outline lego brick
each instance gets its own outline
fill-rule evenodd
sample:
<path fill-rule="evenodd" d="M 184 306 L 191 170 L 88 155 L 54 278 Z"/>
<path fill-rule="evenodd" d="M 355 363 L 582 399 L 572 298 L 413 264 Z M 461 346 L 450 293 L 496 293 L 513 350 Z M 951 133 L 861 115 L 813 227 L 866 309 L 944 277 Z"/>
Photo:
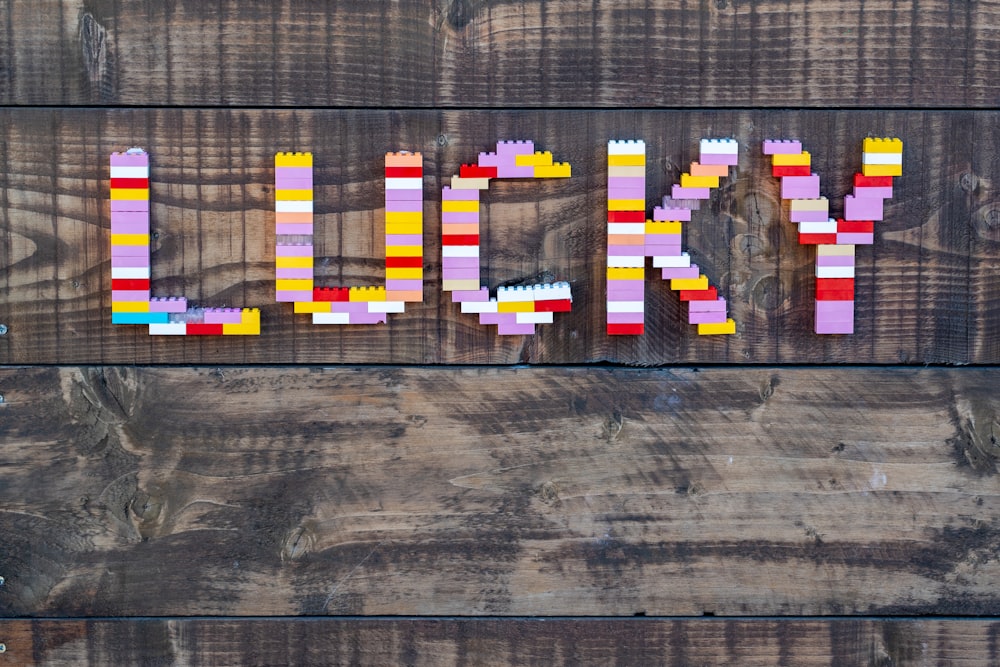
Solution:
<path fill-rule="evenodd" d="M 725 310 L 719 311 L 691 311 L 688 315 L 688 320 L 689 324 L 724 324 L 728 321 Z"/>
<path fill-rule="evenodd" d="M 627 267 L 640 268 L 645 266 L 645 253 L 638 255 L 629 255 L 625 256 L 619 255 L 613 256 L 609 255 L 607 259 L 608 266 L 617 267 Z"/>
<path fill-rule="evenodd" d="M 686 188 L 679 185 L 673 185 L 671 191 L 671 197 L 674 199 L 706 199 L 710 198 L 710 189 L 707 187 L 696 187 Z"/>
<path fill-rule="evenodd" d="M 817 265 L 815 268 L 815 274 L 817 278 L 855 278 L 855 268 L 852 263 L 850 266 L 831 266 Z"/>
<path fill-rule="evenodd" d="M 553 313 L 548 311 L 533 311 L 531 312 L 517 312 L 515 320 L 517 324 L 540 324 L 553 323 L 554 319 Z"/>
<path fill-rule="evenodd" d="M 840 255 L 853 257 L 855 254 L 855 247 L 852 245 L 841 245 L 821 245 L 817 247 L 817 256 L 836 256 Z"/>
<path fill-rule="evenodd" d="M 834 233 L 833 234 L 827 233 L 825 234 L 799 234 L 799 243 L 804 245 L 825 244 L 837 244 L 838 235 Z"/>
<path fill-rule="evenodd" d="M 275 154 L 275 167 L 313 167 L 313 157 L 311 153 L 293 153 L 283 152 Z"/>
<path fill-rule="evenodd" d="M 781 139 L 779 140 L 765 140 L 763 143 L 763 153 L 767 155 L 792 154 L 796 155 L 802 153 L 802 146 L 801 142 L 796 140 Z"/>
<path fill-rule="evenodd" d="M 653 221 L 658 222 L 667 222 L 674 221 L 678 222 L 691 220 L 691 209 L 682 207 L 667 206 L 662 206 L 654 207 L 653 214 Z"/>
<path fill-rule="evenodd" d="M 392 256 L 421 257 L 423 253 L 423 245 L 413 244 L 411 245 L 386 245 L 386 256 Z"/>
<path fill-rule="evenodd" d="M 646 219 L 644 210 L 644 206 L 642 209 L 627 211 L 609 211 L 607 215 L 607 219 L 609 223 L 642 223 Z"/>
<path fill-rule="evenodd" d="M 689 173 L 682 173 L 680 177 L 680 184 L 681 188 L 715 188 L 719 187 L 719 182 L 720 178 L 717 176 L 695 176 Z"/>
<path fill-rule="evenodd" d="M 642 335 L 644 332 L 644 326 L 642 323 L 626 324 L 613 324 L 609 323 L 606 330 L 608 335 Z"/>
<path fill-rule="evenodd" d="M 830 219 L 823 221 L 806 221 L 800 222 L 798 226 L 800 234 L 834 234 L 838 232 L 837 221 Z"/>
<path fill-rule="evenodd" d="M 650 236 L 675 236 L 682 234 L 683 224 L 678 221 L 647 221 L 644 226 L 644 232 Z"/>
<path fill-rule="evenodd" d="M 705 312 L 726 313 L 727 303 L 724 298 L 719 298 L 715 300 L 696 300 L 688 301 L 689 313 L 694 312 Z"/>
<path fill-rule="evenodd" d="M 555 163 L 551 165 L 541 166 L 534 166 L 534 178 L 568 178 L 572 176 L 572 171 L 570 163 Z"/>
<path fill-rule="evenodd" d="M 469 212 L 478 213 L 479 209 L 479 201 L 478 198 L 474 200 L 446 200 L 442 201 L 442 212 L 457 212 L 455 213 Z"/>
<path fill-rule="evenodd" d="M 384 172 L 384 176 L 387 178 L 422 178 L 423 174 L 422 166 L 394 166 L 386 165 Z"/>
<path fill-rule="evenodd" d="M 390 268 L 418 268 L 423 266 L 423 260 L 422 256 L 413 256 L 411 257 L 386 257 L 385 264 L 387 269 Z"/>
<path fill-rule="evenodd" d="M 902 165 L 888 165 L 866 164 L 862 168 L 863 175 L 872 177 L 887 176 L 902 176 Z"/>
<path fill-rule="evenodd" d="M 612 154 L 608 156 L 608 167 L 645 167 L 646 163 L 645 154 Z"/>
<path fill-rule="evenodd" d="M 606 303 L 607 312 L 611 313 L 634 312 L 642 313 L 644 310 L 644 301 L 640 300 L 633 301 L 609 300 Z"/>
<path fill-rule="evenodd" d="M 738 154 L 738 143 L 733 139 L 716 139 L 701 139 L 699 146 L 701 155 L 730 155 L 734 156 Z"/>
<path fill-rule="evenodd" d="M 608 199 L 607 211 L 633 211 L 637 210 L 641 211 L 645 209 L 645 201 L 642 199 Z"/>
<path fill-rule="evenodd" d="M 275 199 L 281 201 L 311 201 L 313 198 L 313 191 L 310 189 L 279 189 L 275 191 Z"/>
<path fill-rule="evenodd" d="M 849 221 L 879 221 L 883 219 L 883 199 L 879 198 L 858 198 L 847 194 L 844 198 L 844 218 Z"/>
<path fill-rule="evenodd" d="M 442 248 L 442 257 L 478 257 L 480 250 L 478 245 L 472 246 L 454 246 L 444 245 Z"/>
<path fill-rule="evenodd" d="M 460 167 L 459 176 L 463 178 L 497 178 L 497 166 L 461 165 Z"/>
<path fill-rule="evenodd" d="M 811 166 L 811 154 L 805 151 L 795 154 L 788 153 L 782 154 L 774 154 L 772 157 L 772 166 Z"/>
<path fill-rule="evenodd" d="M 646 231 L 646 222 L 616 222 L 607 224 L 608 234 L 631 235 L 637 234 L 644 235 Z"/>
<path fill-rule="evenodd" d="M 350 315 L 347 313 L 314 313 L 312 316 L 312 324 L 350 324 Z"/>
<path fill-rule="evenodd" d="M 866 138 L 863 142 L 863 151 L 866 153 L 901 153 L 903 148 L 902 141 L 897 138 Z"/>
<path fill-rule="evenodd" d="M 276 279 L 314 279 L 314 272 L 312 267 L 308 268 L 275 268 L 275 275 Z"/>
<path fill-rule="evenodd" d="M 422 153 L 418 152 L 400 151 L 398 152 L 387 152 L 385 155 L 385 167 L 422 167 Z"/>
<path fill-rule="evenodd" d="M 294 313 L 297 314 L 313 313 L 318 312 L 331 312 L 331 302 L 327 301 L 296 301 L 294 304 Z"/>
<path fill-rule="evenodd" d="M 608 177 L 645 177 L 646 166 L 608 166 Z"/>
<path fill-rule="evenodd" d="M 792 176 L 781 178 L 781 197 L 784 199 L 815 199 L 820 197 L 820 184 L 818 175 L 814 174 L 808 176 Z"/>
<path fill-rule="evenodd" d="M 727 177 L 729 174 L 729 165 L 715 165 L 701 164 L 698 162 L 692 162 L 690 166 L 690 174 L 697 177 L 708 176 Z"/>
<path fill-rule="evenodd" d="M 149 323 L 149 335 L 167 335 L 182 336 L 187 335 L 187 324 L 184 322 L 167 322 L 163 323 Z"/>
<path fill-rule="evenodd" d="M 169 320 L 169 313 L 139 312 L 112 312 L 112 324 L 166 324 Z"/>
<path fill-rule="evenodd" d="M 874 235 L 870 233 L 838 233 L 836 236 L 836 244 L 870 245 L 874 243 Z"/>
<path fill-rule="evenodd" d="M 312 294 L 312 300 L 319 302 L 345 302 L 349 301 L 349 288 L 343 287 L 334 287 L 332 288 L 314 288 Z"/>
<path fill-rule="evenodd" d="M 421 234 L 386 234 L 385 239 L 387 256 L 394 256 L 394 253 L 390 253 L 389 248 L 404 247 L 422 247 L 423 240 Z M 403 256 L 411 256 L 411 253 L 407 253 Z M 478 234 L 475 237 L 478 244 Z"/>
<path fill-rule="evenodd" d="M 704 290 L 709 288 L 708 280 L 706 276 L 700 276 L 697 278 L 674 278 L 670 280 L 672 290 Z"/>
<path fill-rule="evenodd" d="M 698 335 L 717 335 L 736 334 L 736 327 L 734 319 L 728 319 L 723 323 L 704 323 L 698 324 Z"/>
<path fill-rule="evenodd" d="M 789 166 L 774 165 L 772 168 L 772 176 L 779 178 L 789 176 L 807 176 L 811 175 L 811 168 L 809 165 Z"/>
<path fill-rule="evenodd" d="M 691 261 L 688 253 L 681 253 L 680 255 L 664 256 L 653 256 L 653 268 L 687 268 L 691 266 Z"/>
<path fill-rule="evenodd" d="M 645 155 L 646 148 L 644 140 L 610 140 L 608 143 L 608 155 Z"/>
<path fill-rule="evenodd" d="M 606 271 L 606 276 L 608 280 L 629 280 L 644 279 L 644 269 L 640 268 L 624 268 L 608 267 Z"/>
<path fill-rule="evenodd" d="M 385 188 L 388 190 L 409 190 L 422 192 L 423 188 L 423 178 L 385 178 Z"/>
<path fill-rule="evenodd" d="M 405 312 L 405 302 L 401 301 L 391 301 L 387 299 L 384 301 L 373 301 L 368 303 L 368 313 L 401 313 Z"/>
<path fill-rule="evenodd" d="M 461 301 L 461 312 L 466 313 L 496 313 L 498 308 L 498 304 L 496 300 L 488 300 L 484 301 Z"/>
<path fill-rule="evenodd" d="M 563 299 L 552 299 L 540 300 L 535 302 L 535 312 L 570 312 L 572 307 L 572 301 L 568 298 Z"/>
<path fill-rule="evenodd" d="M 714 301 L 718 299 L 717 288 L 713 287 L 709 287 L 708 289 L 702 290 L 682 290 L 679 295 L 680 301 L 690 301 L 707 300 Z"/>
<path fill-rule="evenodd" d="M 641 310 L 637 312 L 610 312 L 606 313 L 606 322 L 609 324 L 627 324 L 631 323 L 636 324 L 641 324 L 644 320 L 644 314 Z"/>
<path fill-rule="evenodd" d="M 689 266 L 673 267 L 665 267 L 661 269 L 661 278 L 665 280 L 682 279 L 690 279 L 692 280 L 699 279 L 701 275 L 699 268 L 695 263 Z M 672 288 L 673 289 L 681 289 L 679 288 Z"/>
<path fill-rule="evenodd" d="M 489 186 L 489 178 L 465 178 L 457 176 L 451 176 L 450 186 L 452 190 L 486 190 Z"/>
<path fill-rule="evenodd" d="M 149 311 L 159 313 L 183 313 L 187 311 L 187 300 L 183 297 L 154 297 L 149 300 Z"/>
<path fill-rule="evenodd" d="M 386 279 L 396 279 L 415 280 L 423 278 L 423 271 L 422 267 L 416 268 L 408 268 L 386 267 Z"/>
<path fill-rule="evenodd" d="M 858 233 L 871 234 L 874 230 L 874 221 L 868 220 L 837 220 L 837 232 L 844 233 Z"/>
<path fill-rule="evenodd" d="M 466 279 L 464 280 L 442 280 L 442 291 L 474 291 L 480 288 L 479 279 Z"/>
<path fill-rule="evenodd" d="M 135 267 L 116 267 L 112 266 L 112 279 L 125 278 L 129 279 L 142 278 L 150 278 L 150 270 L 149 266 Z"/>

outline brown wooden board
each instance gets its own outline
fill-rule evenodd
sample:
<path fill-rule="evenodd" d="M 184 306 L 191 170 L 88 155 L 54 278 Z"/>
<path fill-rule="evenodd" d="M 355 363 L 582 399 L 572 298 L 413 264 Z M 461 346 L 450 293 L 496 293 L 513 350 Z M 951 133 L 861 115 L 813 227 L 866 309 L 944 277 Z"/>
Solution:
<path fill-rule="evenodd" d="M 444 666 L 559 665 L 665 665 L 675 667 L 702 665 L 743 667 L 877 665 L 900 667 L 915 665 L 992 665 L 998 663 L 997 636 L 1000 627 L 995 621 L 918 619 L 700 620 L 627 619 L 286 619 L 175 619 L 125 620 L 49 620 L 0 622 L 0 638 L 6 641 L 7 652 L 0 654 L 0 665 L 90 665 L 159 664 L 182 665 L 440 665 Z"/>
<path fill-rule="evenodd" d="M 763 1 L 589 0 L 406 0 L 399 2 L 301 0 L 274 2 L 175 0 L 141 3 L 101 0 L 0 0 L 0 59 L 0 101 L 4 104 L 73 105 L 77 104 L 316 107 L 332 106 L 501 107 L 518 106 L 639 107 L 768 106 L 772 107 L 995 106 L 1000 96 L 1000 6 L 995 1 L 893 0 Z"/>
<path fill-rule="evenodd" d="M 570 111 L 334 111 L 8 109 L 0 111 L 0 313 L 9 333 L 0 338 L 0 363 L 582 363 L 603 361 L 645 365 L 676 363 L 995 363 L 1000 361 L 1000 198 L 993 185 L 1000 168 L 1000 116 L 992 112 Z M 696 156 L 699 138 L 730 135 L 740 140 L 740 165 L 686 229 L 686 248 L 727 299 L 738 329 L 735 336 L 700 336 L 686 321 L 687 309 L 653 269 L 647 270 L 647 334 L 609 338 L 605 332 L 606 140 L 639 137 L 647 142 L 647 204 L 649 213 Z M 317 272 L 322 285 L 380 284 L 383 278 L 383 154 L 400 148 L 425 153 L 425 300 L 379 326 L 319 326 L 274 300 L 273 154 L 282 150 L 312 150 L 316 156 Z M 904 139 L 904 172 L 877 228 L 876 244 L 858 247 L 856 334 L 824 337 L 813 333 L 814 247 L 800 245 L 760 145 L 765 138 L 800 137 L 805 141 L 836 215 L 860 165 L 861 140 L 870 134 Z M 529 336 L 501 336 L 452 303 L 440 283 L 440 186 L 499 139 L 528 139 L 573 165 L 574 177 L 543 182 L 497 182 L 484 197 L 483 281 L 491 287 L 545 279 L 568 280 L 574 292 L 574 309 Z M 260 338 L 149 337 L 145 326 L 111 325 L 108 154 L 134 145 L 146 147 L 152 158 L 154 295 L 184 295 L 199 305 L 261 307 L 264 327 Z"/>
<path fill-rule="evenodd" d="M 999 615 L 1000 492 L 997 485 L 1000 401 L 994 369 L 641 369 L 159 368 L 56 367 L 0 370 L 0 441 L 4 457 L 0 472 L 0 615 L 48 617 L 218 615 L 736 615 Z"/>

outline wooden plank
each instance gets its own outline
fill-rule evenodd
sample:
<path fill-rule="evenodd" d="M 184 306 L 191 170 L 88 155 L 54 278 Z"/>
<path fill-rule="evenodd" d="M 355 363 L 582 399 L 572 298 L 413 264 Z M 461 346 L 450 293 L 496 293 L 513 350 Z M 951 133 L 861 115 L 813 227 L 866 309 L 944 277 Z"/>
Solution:
<path fill-rule="evenodd" d="M 743 106 L 804 107 L 943 106 L 994 107 L 1000 93 L 1000 63 L 994 55 L 1000 47 L 1000 5 L 994 1 L 956 3 L 943 0 L 898 3 L 890 0 L 809 2 L 718 2 L 527 0 L 458 0 L 373 3 L 362 0 L 286 0 L 271 3 L 170 1 L 137 5 L 106 0 L 47 0 L 42 11 L 33 0 L 1 0 L 0 51 L 6 64 L 0 77 L 0 101 L 4 104 L 85 105 L 94 104 L 228 106 L 522 106 L 643 107 Z"/>
<path fill-rule="evenodd" d="M 0 535 L 2 616 L 347 615 L 999 615 L 1000 493 L 997 486 L 1000 397 L 995 390 L 996 369 L 673 369 L 217 368 L 50 367 L 0 370 Z"/>
<path fill-rule="evenodd" d="M 10 331 L 0 338 L 1 363 L 577 363 L 603 361 L 631 364 L 706 363 L 997 363 L 1000 359 L 998 196 L 991 175 L 1000 172 L 998 116 L 987 112 L 572 111 L 544 112 L 97 110 L 0 110 L 0 314 Z M 696 156 L 698 138 L 732 134 L 741 143 L 740 167 L 687 228 L 686 247 L 731 304 L 737 336 L 698 336 L 680 302 L 651 268 L 647 273 L 647 334 L 638 337 L 605 335 L 606 139 L 640 137 L 648 143 L 647 204 L 650 210 Z M 383 152 L 403 148 L 425 152 L 425 299 L 380 327 L 324 327 L 274 301 L 273 154 L 280 150 L 311 150 L 316 154 L 317 272 L 327 284 L 363 285 L 382 282 Z M 860 164 L 860 139 L 871 134 L 900 136 L 905 142 L 905 168 L 876 233 L 876 245 L 858 248 L 857 324 L 854 336 L 818 336 L 813 333 L 814 248 L 800 245 L 759 144 L 765 138 L 797 136 L 805 140 L 835 216 Z M 572 282 L 574 312 L 562 313 L 532 336 L 499 336 L 440 292 L 440 185 L 501 138 L 529 138 L 574 166 L 574 177 L 542 183 L 497 183 L 484 198 L 483 281 L 491 286 L 550 278 Z M 144 145 L 153 156 L 154 294 L 183 294 L 201 305 L 262 307 L 263 335 L 256 338 L 166 340 L 146 335 L 146 327 L 110 325 L 108 153 L 136 144 Z"/>
<path fill-rule="evenodd" d="M 796 665 L 811 667 L 846 665 L 994 665 L 998 659 L 996 641 L 999 628 L 997 621 L 919 619 L 701 620 L 631 619 L 307 619 L 172 619 L 0 621 L 0 637 L 7 637 L 7 653 L 0 655 L 0 665 L 215 664 L 268 665 L 470 665 L 659 665 L 683 667 L 694 664 L 755 666 Z"/>

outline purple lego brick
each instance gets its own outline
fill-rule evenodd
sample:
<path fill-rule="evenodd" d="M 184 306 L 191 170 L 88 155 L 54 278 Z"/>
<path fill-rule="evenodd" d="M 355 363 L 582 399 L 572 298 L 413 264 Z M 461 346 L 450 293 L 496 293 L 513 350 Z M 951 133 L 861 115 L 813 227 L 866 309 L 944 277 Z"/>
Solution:
<path fill-rule="evenodd" d="M 692 264 L 690 267 L 668 267 L 662 268 L 662 279 L 666 280 L 675 279 L 689 279 L 698 278 L 700 275 L 700 271 L 697 265 Z"/>
<path fill-rule="evenodd" d="M 607 184 L 609 190 L 615 188 L 633 188 L 645 191 L 646 179 L 640 176 L 634 177 L 628 177 L 616 176 L 614 177 L 608 177 Z"/>
<path fill-rule="evenodd" d="M 715 300 L 692 300 L 688 302 L 689 306 L 689 312 L 701 312 L 726 313 L 726 300 L 721 297 Z"/>
<path fill-rule="evenodd" d="M 276 247 L 276 256 L 287 257 L 294 257 L 313 256 L 313 245 L 309 244 L 278 244 Z"/>
<path fill-rule="evenodd" d="M 150 234 L 150 226 L 148 221 L 142 222 L 126 222 L 118 221 L 113 216 L 111 224 L 111 234 Z"/>
<path fill-rule="evenodd" d="M 478 268 L 442 268 L 442 280 L 475 280 L 479 278 L 480 272 Z"/>
<path fill-rule="evenodd" d="M 489 301 L 489 290 L 485 287 L 483 287 L 478 290 L 456 290 L 452 292 L 452 302 L 485 302 Z"/>
<path fill-rule="evenodd" d="M 854 197 L 861 199 L 874 198 L 887 199 L 891 199 L 893 195 L 893 190 L 892 186 L 869 187 L 861 187 L 855 186 L 854 191 Z"/>
<path fill-rule="evenodd" d="M 149 155 L 142 151 L 134 153 L 128 152 L 110 154 L 110 166 L 148 166 L 149 162 Z"/>
<path fill-rule="evenodd" d="M 385 287 L 387 291 L 407 291 L 422 290 L 423 286 L 423 281 L 419 279 L 387 279 L 385 282 Z"/>
<path fill-rule="evenodd" d="M 148 302 L 150 298 L 150 290 L 112 290 L 112 302 Z"/>
<path fill-rule="evenodd" d="M 644 246 L 638 245 L 621 245 L 616 244 L 612 245 L 609 245 L 607 255 L 610 256 L 645 256 Z"/>
<path fill-rule="evenodd" d="M 442 200 L 447 201 L 478 201 L 480 191 L 476 189 L 453 189 L 449 186 L 444 186 L 442 189 Z"/>
<path fill-rule="evenodd" d="M 314 272 L 312 268 L 276 268 L 275 279 L 314 279 Z"/>
<path fill-rule="evenodd" d="M 498 335 L 530 335 L 535 333 L 535 325 L 530 323 L 528 324 L 519 324 L 515 322 L 511 324 L 505 323 L 498 324 Z"/>
<path fill-rule="evenodd" d="M 150 255 L 150 249 L 148 245 L 112 245 L 111 250 L 111 254 L 112 258 L 121 257 L 145 257 L 148 263 Z"/>
<path fill-rule="evenodd" d="M 844 198 L 844 210 L 845 214 L 844 219 L 851 221 L 881 221 L 883 218 L 883 200 L 880 198 L 857 198 L 852 195 L 846 195 Z"/>
<path fill-rule="evenodd" d="M 763 143 L 763 152 L 765 155 L 786 154 L 800 154 L 802 151 L 801 141 L 781 139 L 783 140 L 765 140 Z"/>
<path fill-rule="evenodd" d="M 183 313 L 187 311 L 187 300 L 183 297 L 158 297 L 149 300 L 150 312 L 167 313 Z"/>
<path fill-rule="evenodd" d="M 823 321 L 816 319 L 814 330 L 817 334 L 854 334 L 854 324 L 853 320 L 849 322 L 847 321 L 839 321 L 831 322 Z"/>
<path fill-rule="evenodd" d="M 818 175 L 813 174 L 809 176 L 786 176 L 781 178 L 781 199 L 816 199 L 820 197 L 820 181 Z"/>
<path fill-rule="evenodd" d="M 275 167 L 275 177 L 276 181 L 279 179 L 305 179 L 312 180 L 313 174 L 313 167 Z"/>
<path fill-rule="evenodd" d="M 368 302 L 360 301 L 347 301 L 345 302 L 331 302 L 331 312 L 358 314 L 368 313 Z"/>
<path fill-rule="evenodd" d="M 678 185 L 673 185 L 671 191 L 671 197 L 674 199 L 710 199 L 710 188 L 685 188 Z"/>
<path fill-rule="evenodd" d="M 653 210 L 653 221 L 691 221 L 691 209 L 686 207 L 668 206 L 665 204 L 661 207 L 655 207 Z"/>
<path fill-rule="evenodd" d="M 298 177 L 293 178 L 287 177 L 276 176 L 275 181 L 275 190 L 313 190 L 313 181 L 311 177 L 304 178 Z"/>
<path fill-rule="evenodd" d="M 370 325 L 384 323 L 387 321 L 387 315 L 384 313 L 372 313 L 365 312 L 361 313 L 351 313 L 349 317 L 349 324 L 359 324 Z"/>
<path fill-rule="evenodd" d="M 386 188 L 385 193 L 385 201 L 422 201 L 423 197 L 423 191 L 415 189 L 394 189 Z"/>
<path fill-rule="evenodd" d="M 501 141 L 496 144 L 496 154 L 501 158 L 512 157 L 518 155 L 530 155 L 535 152 L 534 143 L 530 140 L 523 141 Z"/>
<path fill-rule="evenodd" d="M 715 311 L 689 311 L 688 318 L 688 322 L 691 324 L 714 323 L 725 323 L 727 319 L 726 311 L 719 312 Z M 693 301 L 689 303 L 694 303 Z"/>
<path fill-rule="evenodd" d="M 644 323 L 644 312 L 608 312 L 606 315 L 606 323 L 617 324 Z"/>
<path fill-rule="evenodd" d="M 416 200 L 387 200 L 385 203 L 385 208 L 386 212 L 423 212 L 423 201 L 418 199 Z"/>
<path fill-rule="evenodd" d="M 281 235 L 313 235 L 313 224 L 309 223 L 276 223 L 276 234 Z"/>
<path fill-rule="evenodd" d="M 293 302 L 297 301 L 304 302 L 311 302 L 313 298 L 313 294 L 311 290 L 280 290 L 276 292 L 276 301 L 281 302 Z"/>
<path fill-rule="evenodd" d="M 110 209 L 113 214 L 121 212 L 149 212 L 149 200 L 112 200 Z"/>
<path fill-rule="evenodd" d="M 799 210 L 792 210 L 790 213 L 790 220 L 793 222 L 825 222 L 829 220 L 829 210 L 811 211 L 807 210 L 803 211 Z"/>
<path fill-rule="evenodd" d="M 421 234 L 385 234 L 385 244 L 388 246 L 423 246 L 423 238 Z"/>
<path fill-rule="evenodd" d="M 854 317 L 854 301 L 840 301 L 818 300 L 815 304 L 816 321 L 832 322 L 847 321 L 853 321 Z"/>
<path fill-rule="evenodd" d="M 146 268 L 150 267 L 149 255 L 145 256 L 112 256 L 111 261 L 111 266 L 114 268 Z"/>
<path fill-rule="evenodd" d="M 837 245 L 870 245 L 874 243 L 874 235 L 871 233 L 837 233 L 836 238 Z"/>
<path fill-rule="evenodd" d="M 678 257 L 682 255 L 683 251 L 681 245 L 646 245 L 644 254 L 648 257 Z"/>
<path fill-rule="evenodd" d="M 516 323 L 516 319 L 513 313 L 484 312 L 479 314 L 479 318 L 480 324 L 489 325 L 498 325 L 502 322 Z"/>
<path fill-rule="evenodd" d="M 242 310 L 233 308 L 214 309 L 206 309 L 204 313 L 204 322 L 207 324 L 240 324 L 242 320 Z"/>
<path fill-rule="evenodd" d="M 489 153 L 483 152 L 478 155 L 476 164 L 485 167 L 498 167 L 501 162 L 501 158 L 495 153 Z"/>
<path fill-rule="evenodd" d="M 477 257 L 442 257 L 442 268 L 474 268 L 478 271 L 480 267 L 480 259 Z"/>
<path fill-rule="evenodd" d="M 140 223 L 148 226 L 150 221 L 149 211 L 116 211 L 111 217 L 112 227 L 117 223 Z"/>
<path fill-rule="evenodd" d="M 732 154 L 701 154 L 700 156 L 699 163 L 703 165 L 721 165 L 736 166 L 738 163 L 738 155 Z"/>
<path fill-rule="evenodd" d="M 850 255 L 817 255 L 816 260 L 816 266 L 827 267 L 851 267 L 855 266 L 855 257 Z"/>
<path fill-rule="evenodd" d="M 442 223 L 447 224 L 472 224 L 480 222 L 479 212 L 442 212 Z"/>
<path fill-rule="evenodd" d="M 645 192 L 644 188 L 635 188 L 618 186 L 611 188 L 609 186 L 607 196 L 609 200 L 644 200 L 645 196 Z"/>
<path fill-rule="evenodd" d="M 643 286 L 633 287 L 612 287 L 610 282 L 607 292 L 607 300 L 612 302 L 629 301 L 644 301 L 644 290 Z"/>
<path fill-rule="evenodd" d="M 512 165 L 500 165 L 498 168 L 498 178 L 534 178 L 534 166 L 526 166 L 520 167 Z M 523 325 L 514 325 L 517 326 L 525 326 Z"/>

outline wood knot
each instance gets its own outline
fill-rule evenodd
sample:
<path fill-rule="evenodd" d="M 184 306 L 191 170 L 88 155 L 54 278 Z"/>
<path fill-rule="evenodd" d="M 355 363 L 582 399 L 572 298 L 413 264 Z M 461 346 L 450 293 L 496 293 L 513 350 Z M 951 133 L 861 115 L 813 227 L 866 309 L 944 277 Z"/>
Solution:
<path fill-rule="evenodd" d="M 474 16 L 476 8 L 473 0 L 453 0 L 450 4 L 446 13 L 446 20 L 455 30 L 462 30 L 471 22 Z"/>
<path fill-rule="evenodd" d="M 78 31 L 83 69 L 91 101 L 111 101 L 115 97 L 113 68 L 114 60 L 111 50 L 107 30 L 90 12 L 85 11 L 80 14 Z"/>

